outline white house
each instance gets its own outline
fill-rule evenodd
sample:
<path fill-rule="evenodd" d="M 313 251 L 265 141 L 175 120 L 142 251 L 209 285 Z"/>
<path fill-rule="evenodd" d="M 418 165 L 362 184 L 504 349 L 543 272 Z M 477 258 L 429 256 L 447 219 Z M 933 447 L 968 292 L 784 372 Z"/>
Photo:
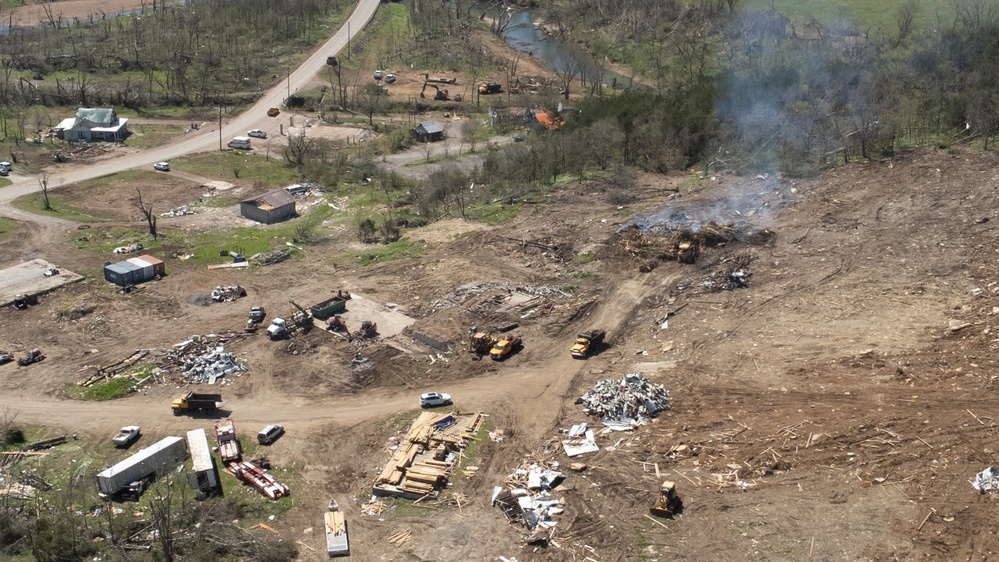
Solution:
<path fill-rule="evenodd" d="M 113 108 L 79 108 L 75 117 L 65 119 L 58 124 L 57 129 L 65 141 L 84 141 L 111 142 L 124 140 L 128 135 L 127 125 L 128 119 L 119 117 Z"/>

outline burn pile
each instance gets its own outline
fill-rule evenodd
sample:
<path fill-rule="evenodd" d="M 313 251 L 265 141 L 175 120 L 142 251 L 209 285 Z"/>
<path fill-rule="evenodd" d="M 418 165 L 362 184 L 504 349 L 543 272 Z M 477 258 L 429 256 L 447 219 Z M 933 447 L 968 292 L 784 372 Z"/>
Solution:
<path fill-rule="evenodd" d="M 588 415 L 602 418 L 605 425 L 630 429 L 643 424 L 663 411 L 670 410 L 670 393 L 663 385 L 651 382 L 640 373 L 625 374 L 619 381 L 608 379 L 599 381 L 576 402 L 584 406 L 584 412 Z"/>

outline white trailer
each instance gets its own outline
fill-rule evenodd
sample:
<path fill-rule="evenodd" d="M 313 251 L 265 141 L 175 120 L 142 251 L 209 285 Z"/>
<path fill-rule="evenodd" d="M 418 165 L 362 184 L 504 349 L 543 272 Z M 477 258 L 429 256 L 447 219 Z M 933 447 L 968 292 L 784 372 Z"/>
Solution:
<path fill-rule="evenodd" d="M 149 476 L 156 478 L 183 463 L 188 455 L 184 438 L 169 436 L 154 444 L 141 450 L 117 464 L 98 473 L 96 477 L 99 495 L 103 498 L 109 498 L 117 495 L 132 483 L 143 479 Z"/>
<path fill-rule="evenodd" d="M 330 558 L 349 555 L 349 544 L 346 521 L 335 500 L 331 499 L 329 503 L 328 510 L 324 515 L 327 543 L 327 551 Z"/>
<path fill-rule="evenodd" d="M 218 490 L 219 482 L 217 470 L 208 442 L 206 433 L 204 429 L 196 429 L 187 432 L 187 440 L 192 462 L 192 472 L 188 474 L 188 482 L 191 488 L 209 494 Z"/>

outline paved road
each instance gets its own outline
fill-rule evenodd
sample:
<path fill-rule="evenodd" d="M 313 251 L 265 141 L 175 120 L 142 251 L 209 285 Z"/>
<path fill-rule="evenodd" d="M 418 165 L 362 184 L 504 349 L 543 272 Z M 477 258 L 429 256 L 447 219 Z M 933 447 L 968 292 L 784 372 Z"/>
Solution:
<path fill-rule="evenodd" d="M 272 128 L 274 118 L 266 117 L 266 110 L 271 107 L 278 107 L 285 98 L 289 87 L 294 91 L 303 88 L 325 67 L 326 57 L 331 54 L 338 54 L 348 43 L 348 28 L 351 37 L 359 34 L 376 13 L 380 0 L 359 0 L 355 10 L 344 24 L 328 41 L 292 72 L 288 80 L 283 80 L 268 91 L 255 104 L 223 126 L 221 138 L 225 141 L 235 136 L 245 135 L 246 131 L 256 128 Z M 217 129 L 189 134 L 168 145 L 90 165 L 69 168 L 49 177 L 49 187 L 53 188 L 135 168 L 149 168 L 158 161 L 168 161 L 187 154 L 218 149 L 220 136 Z M 8 203 L 23 195 L 39 191 L 39 185 L 34 177 L 14 179 L 13 185 L 0 189 L 0 214 L 24 220 L 26 216 L 15 212 Z"/>

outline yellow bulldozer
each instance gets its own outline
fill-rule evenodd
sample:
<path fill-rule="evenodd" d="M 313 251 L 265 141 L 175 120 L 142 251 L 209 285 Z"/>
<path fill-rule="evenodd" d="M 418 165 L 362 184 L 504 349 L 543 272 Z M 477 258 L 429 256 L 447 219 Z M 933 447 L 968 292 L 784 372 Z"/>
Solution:
<path fill-rule="evenodd" d="M 682 501 L 676 492 L 674 482 L 670 481 L 664 481 L 660 487 L 660 497 L 658 503 L 654 506 L 650 508 L 651 515 L 666 518 L 670 518 L 681 513 L 683 508 Z"/>
<path fill-rule="evenodd" d="M 474 332 L 469 337 L 469 341 L 468 348 L 470 353 L 474 353 L 479 356 L 483 356 L 487 355 L 498 340 L 494 337 L 483 332 Z"/>

